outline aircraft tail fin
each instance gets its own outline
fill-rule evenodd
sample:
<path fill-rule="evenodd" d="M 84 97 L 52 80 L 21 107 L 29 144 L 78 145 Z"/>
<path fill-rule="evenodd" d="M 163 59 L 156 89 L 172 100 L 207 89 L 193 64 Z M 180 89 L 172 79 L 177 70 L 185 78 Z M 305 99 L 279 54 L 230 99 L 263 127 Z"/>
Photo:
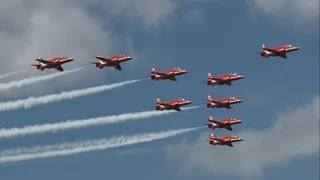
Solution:
<path fill-rule="evenodd" d="M 214 98 L 212 96 L 208 95 L 208 101 L 210 102 L 214 101 Z"/>
<path fill-rule="evenodd" d="M 211 139 L 217 139 L 216 135 L 213 133 L 211 133 Z"/>
<path fill-rule="evenodd" d="M 216 122 L 217 122 L 214 117 L 210 116 L 209 118 L 209 122 L 215 123 Z"/>
<path fill-rule="evenodd" d="M 37 61 L 44 60 L 42 57 L 38 57 L 40 58 L 36 58 Z"/>
<path fill-rule="evenodd" d="M 157 69 L 156 68 L 152 68 L 152 73 L 156 73 L 157 71 Z"/>
<path fill-rule="evenodd" d="M 212 73 L 208 73 L 208 79 L 214 79 L 214 75 Z"/>
<path fill-rule="evenodd" d="M 264 44 L 262 44 L 261 47 L 262 49 L 266 49 L 268 47 Z"/>
<path fill-rule="evenodd" d="M 160 104 L 164 102 L 159 98 L 157 98 L 157 104 Z"/>

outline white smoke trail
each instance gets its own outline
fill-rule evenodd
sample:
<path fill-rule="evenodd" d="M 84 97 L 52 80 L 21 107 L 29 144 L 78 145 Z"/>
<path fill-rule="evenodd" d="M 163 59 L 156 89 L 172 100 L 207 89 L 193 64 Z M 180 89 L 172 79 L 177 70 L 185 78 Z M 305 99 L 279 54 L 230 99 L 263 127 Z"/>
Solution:
<path fill-rule="evenodd" d="M 36 125 L 27 126 L 20 128 L 0 129 L 0 139 L 6 138 L 10 138 L 20 136 L 24 136 L 28 135 L 45 133 L 50 132 L 65 131 L 63 130 L 78 129 L 93 126 L 106 125 L 110 124 L 123 122 L 128 121 L 148 118 L 153 117 L 160 116 L 173 113 L 178 111 L 147 111 L 143 112 L 127 113 L 124 114 L 109 116 L 94 118 L 89 119 L 79 120 L 70 121 L 70 120 L 62 122 L 50 124 Z M 182 110 L 188 110 L 193 109 L 199 106 L 194 106 L 192 107 L 182 108 Z"/>
<path fill-rule="evenodd" d="M 8 73 L 1 75 L 0 74 L 0 79 L 3 79 L 9 76 L 15 75 L 23 72 L 27 70 L 19 70 L 21 71 L 17 71 L 9 73 Z"/>
<path fill-rule="evenodd" d="M 41 76 L 31 77 L 24 79 L 15 81 L 7 82 L 9 83 L 4 83 L 0 84 L 0 91 L 3 91 L 8 90 L 14 88 L 19 88 L 23 86 L 32 84 L 43 81 L 46 81 L 60 76 L 69 74 L 83 69 L 85 68 L 77 68 L 77 69 L 61 72 L 59 72 L 47 75 Z"/>
<path fill-rule="evenodd" d="M 181 134 L 200 129 L 200 127 L 192 128 L 173 130 L 159 132 L 140 134 L 141 135 L 125 136 L 121 136 L 117 138 L 105 139 L 84 141 L 84 142 L 67 143 L 52 145 L 38 146 L 31 148 L 26 149 L 6 150 L 0 153 L 2 155 L 3 155 L 0 159 L 0 163 L 6 163 L 13 162 L 30 160 L 34 159 L 47 158 L 61 156 L 65 156 L 82 153 L 95 151 L 99 151 L 118 147 L 132 145 L 140 143 L 144 143 L 176 136 Z"/>
<path fill-rule="evenodd" d="M 66 92 L 62 92 L 58 94 L 55 94 L 38 97 L 28 97 L 30 98 L 15 101 L 11 101 L 0 103 L 0 111 L 5 111 L 18 109 L 23 108 L 28 109 L 26 108 L 30 108 L 34 106 L 46 104 L 63 100 L 71 99 L 79 97 L 93 94 L 120 87 L 137 82 L 141 81 L 143 80 L 129 80 L 131 81 L 127 81 L 119 83 L 115 83 L 113 84 L 94 87 L 83 89 L 70 91 Z"/>

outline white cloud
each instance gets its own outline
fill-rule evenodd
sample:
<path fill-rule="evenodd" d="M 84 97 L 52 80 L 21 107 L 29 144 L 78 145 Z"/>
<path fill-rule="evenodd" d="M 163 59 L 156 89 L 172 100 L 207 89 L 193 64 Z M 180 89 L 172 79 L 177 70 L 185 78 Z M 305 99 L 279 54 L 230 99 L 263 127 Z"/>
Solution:
<path fill-rule="evenodd" d="M 105 7 L 109 7 L 108 9 L 110 13 L 117 15 L 123 15 L 128 18 L 134 22 L 138 22 L 145 28 L 153 28 L 166 21 L 170 20 L 174 14 L 175 10 L 179 7 L 181 1 L 177 0 L 160 0 L 162 1 L 156 0 L 116 0 L 118 1 L 112 0 L 100 0 L 101 3 L 105 5 Z"/>
<path fill-rule="evenodd" d="M 247 3 L 251 10 L 253 10 L 260 14 L 261 12 L 271 16 L 273 16 L 279 19 L 292 22 L 296 25 L 299 25 L 307 23 L 314 23 L 319 26 L 319 0 L 247 0 Z"/>
<path fill-rule="evenodd" d="M 127 18 L 122 21 L 125 29 L 129 19 L 141 24 L 146 27 L 155 27 L 166 21 L 172 16 L 177 4 L 170 0 L 159 1 L 135 0 L 130 1 L 124 0 L 115 1 L 103 0 L 57 0 L 53 1 L 49 0 L 32 0 L 28 1 L 16 0 L 2 0 L 0 3 L 0 60 L 2 65 L 0 68 L 0 74 L 2 74 L 26 68 L 31 68 L 28 71 L 28 75 L 41 74 L 48 72 L 40 72 L 29 65 L 36 63 L 35 58 L 40 56 L 46 59 L 62 55 L 75 57 L 75 61 L 63 66 L 66 69 L 70 69 L 85 65 L 90 66 L 88 62 L 92 61 L 97 54 L 111 56 L 116 52 L 121 52 L 125 53 L 123 49 L 128 50 L 127 54 L 136 54 L 132 45 L 132 38 L 125 34 L 121 34 L 112 30 L 108 25 L 114 20 L 118 21 L 120 20 L 115 18 L 119 12 Z M 100 79 L 93 76 L 101 76 L 103 73 L 80 73 L 76 76 L 72 76 L 58 80 L 65 85 L 77 83 L 84 78 Z M 103 7 L 100 11 L 105 14 L 101 20 L 96 15 L 95 9 L 88 10 L 89 4 Z M 44 87 L 39 85 L 32 88 L 40 90 Z M 92 67 L 94 72 L 96 67 Z M 55 87 L 53 84 L 50 88 Z"/>
<path fill-rule="evenodd" d="M 208 132 L 202 135 L 195 143 L 184 142 L 173 149 L 167 150 L 167 155 L 170 160 L 172 165 L 178 166 L 182 170 L 197 168 L 204 169 L 215 173 L 238 174 L 248 176 L 258 176 L 262 174 L 263 170 L 267 167 L 283 164 L 295 159 L 311 155 L 319 155 L 319 95 L 314 100 L 310 100 L 308 105 L 290 109 L 277 117 L 274 126 L 264 130 L 248 130 L 236 135 L 244 138 L 244 142 L 235 143 L 233 148 L 222 146 L 210 146 L 207 141 L 209 136 Z M 263 122 L 263 119 L 258 120 Z"/>

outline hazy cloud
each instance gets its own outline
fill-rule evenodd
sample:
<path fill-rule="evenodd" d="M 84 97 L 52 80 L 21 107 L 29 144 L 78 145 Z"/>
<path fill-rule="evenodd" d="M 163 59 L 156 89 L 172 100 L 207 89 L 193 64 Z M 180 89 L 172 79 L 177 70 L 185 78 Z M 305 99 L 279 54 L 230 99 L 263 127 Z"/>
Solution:
<path fill-rule="evenodd" d="M 180 170 L 188 170 L 196 168 L 205 169 L 217 173 L 224 173 L 228 174 L 233 173 L 248 176 L 260 176 L 264 168 L 276 165 L 280 165 L 300 157 L 319 154 L 319 95 L 314 99 L 309 101 L 307 105 L 302 106 L 295 108 L 291 108 L 290 111 L 284 112 L 278 116 L 273 127 L 263 130 L 247 130 L 236 135 L 244 138 L 244 142 L 235 143 L 233 148 L 222 146 L 210 146 L 207 141 L 210 134 L 206 133 L 202 134 L 196 142 L 184 142 L 167 151 L 167 156 L 170 164 L 180 168 Z"/>
<path fill-rule="evenodd" d="M 194 23 L 200 23 L 204 21 L 205 17 L 205 11 L 201 9 L 192 9 L 186 12 L 186 17 L 185 17 L 187 22 Z"/>
<path fill-rule="evenodd" d="M 28 75 L 49 73 L 47 72 L 40 72 L 29 65 L 36 63 L 35 58 L 41 57 L 48 59 L 57 56 L 70 56 L 74 57 L 75 61 L 63 66 L 66 70 L 85 65 L 89 66 L 88 62 L 92 61 L 97 54 L 110 56 L 119 51 L 129 50 L 128 54 L 135 54 L 132 39 L 127 33 L 123 34 L 113 31 L 111 27 L 104 25 L 119 19 L 114 19 L 118 13 L 125 16 L 127 21 L 122 20 L 124 25 L 131 21 L 138 22 L 146 27 L 156 27 L 170 18 L 178 4 L 170 0 L 156 1 L 158 0 L 134 0 L 130 1 L 124 0 L 113 1 L 109 0 L 57 0 L 53 1 L 49 0 L 32 0 L 28 1 L 18 0 L 2 0 L 0 3 L 0 59 L 2 65 L 0 68 L 0 74 L 27 68 L 31 69 L 27 71 Z M 77 82 L 86 82 L 81 80 L 85 77 L 95 79 L 91 76 L 101 76 L 101 73 L 78 73 L 78 75 L 67 78 L 62 78 L 58 81 L 71 85 Z M 100 20 L 97 15 L 98 10 L 87 8 L 102 6 L 101 12 L 106 14 Z M 33 89 L 43 89 L 40 84 Z M 49 86 L 51 88 L 56 86 Z"/>
<path fill-rule="evenodd" d="M 133 0 L 98 0 L 103 7 L 108 8 L 109 13 L 116 15 L 120 15 L 133 22 L 137 22 L 147 29 L 157 27 L 158 25 L 170 20 L 174 14 L 175 10 L 179 7 L 181 1 L 177 0 Z"/>
<path fill-rule="evenodd" d="M 265 13 L 268 15 L 281 19 L 281 20 L 290 21 L 297 25 L 312 22 L 310 23 L 314 23 L 319 26 L 319 0 L 247 0 L 247 3 L 250 9 L 254 11 L 259 14 L 261 13 Z"/>

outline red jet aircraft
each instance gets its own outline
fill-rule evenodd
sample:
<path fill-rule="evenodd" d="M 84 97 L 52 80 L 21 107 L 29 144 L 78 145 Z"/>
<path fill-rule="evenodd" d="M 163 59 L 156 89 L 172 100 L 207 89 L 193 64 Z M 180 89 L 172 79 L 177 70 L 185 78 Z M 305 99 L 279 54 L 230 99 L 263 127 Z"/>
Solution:
<path fill-rule="evenodd" d="M 239 137 L 234 135 L 230 136 L 224 136 L 220 138 L 218 138 L 214 135 L 216 134 L 211 133 L 211 137 L 209 141 L 209 144 L 214 145 L 226 145 L 230 147 L 233 147 L 233 144 L 231 143 L 243 141 L 243 139 Z"/>
<path fill-rule="evenodd" d="M 227 74 L 223 75 L 219 77 L 214 77 L 214 75 L 210 73 L 208 73 L 208 76 L 207 85 L 215 86 L 216 85 L 226 85 L 231 86 L 233 85 L 232 82 L 233 81 L 239 80 L 244 78 L 244 76 L 239 75 L 235 73 Z"/>
<path fill-rule="evenodd" d="M 100 56 L 96 56 L 95 58 L 100 60 L 97 62 L 91 62 L 91 64 L 95 64 L 96 66 L 97 67 L 101 69 L 104 67 L 113 67 L 120 71 L 122 70 L 122 66 L 121 68 L 120 63 L 127 61 L 132 60 L 132 57 L 124 55 L 120 55 L 118 56 L 114 56 L 110 58 L 104 58 Z"/>
<path fill-rule="evenodd" d="M 286 53 L 300 50 L 300 47 L 296 47 L 291 45 L 282 45 L 271 49 L 266 46 L 267 45 L 262 44 L 262 52 L 260 52 L 261 56 L 267 58 L 271 57 L 269 56 L 276 57 L 287 58 L 287 57 Z"/>
<path fill-rule="evenodd" d="M 32 65 L 30 66 L 35 66 L 42 71 L 44 71 L 47 67 L 47 69 L 51 69 L 53 68 L 58 70 L 62 72 L 64 70 L 61 65 L 69 62 L 73 61 L 73 58 L 64 56 L 60 57 L 56 57 L 48 61 L 41 58 L 42 57 L 35 59 L 40 63 L 37 65 Z"/>
<path fill-rule="evenodd" d="M 159 98 L 157 98 L 157 103 L 156 110 L 160 111 L 167 110 L 172 110 L 181 111 L 180 107 L 183 106 L 187 105 L 192 104 L 192 101 L 190 101 L 183 99 L 173 100 L 165 103 Z"/>
<path fill-rule="evenodd" d="M 243 100 L 236 98 L 235 97 L 223 98 L 219 100 L 214 100 L 214 98 L 212 96 L 208 95 L 208 98 L 207 107 L 212 108 L 224 108 L 231 109 L 231 105 L 234 104 L 242 103 L 243 101 Z"/>
<path fill-rule="evenodd" d="M 153 68 L 152 69 L 151 75 L 152 74 L 151 76 L 150 76 L 152 80 L 166 80 L 168 79 L 173 81 L 177 81 L 176 76 L 183 75 L 183 74 L 187 74 L 188 72 L 187 70 L 178 68 L 170 69 L 163 72 L 158 72 L 157 69 Z"/>
<path fill-rule="evenodd" d="M 216 128 L 221 129 L 219 128 L 224 128 L 230 131 L 232 131 L 233 130 L 231 126 L 234 125 L 242 123 L 242 121 L 240 120 L 238 120 L 234 118 L 228 118 L 218 121 L 215 120 L 214 117 L 209 117 L 209 122 L 211 123 L 207 124 L 204 124 L 208 126 L 208 128 L 214 129 Z"/>

